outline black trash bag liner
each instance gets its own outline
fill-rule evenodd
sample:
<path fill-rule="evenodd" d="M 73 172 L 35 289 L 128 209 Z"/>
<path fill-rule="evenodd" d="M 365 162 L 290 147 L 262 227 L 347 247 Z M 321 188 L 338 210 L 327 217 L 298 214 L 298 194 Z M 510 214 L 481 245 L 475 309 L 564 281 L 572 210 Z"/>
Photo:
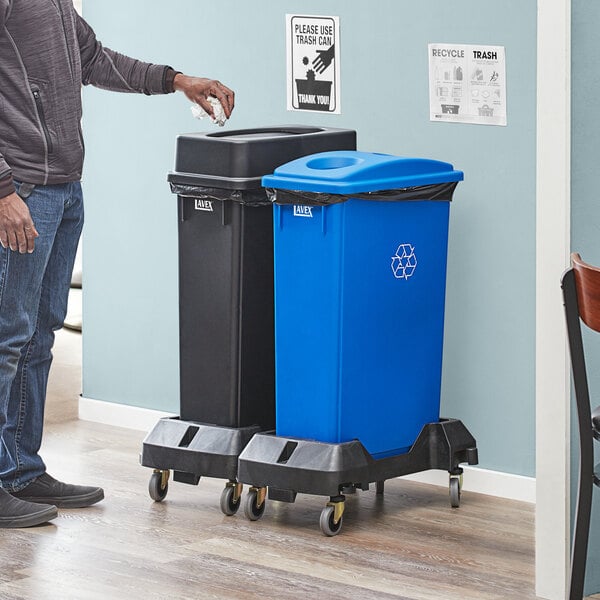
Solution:
<path fill-rule="evenodd" d="M 267 195 L 265 189 L 261 188 L 249 190 L 239 190 L 208 187 L 170 182 L 171 191 L 178 196 L 221 201 L 233 201 L 248 206 L 259 206 L 270 205 L 271 201 Z"/>
<path fill-rule="evenodd" d="M 346 195 L 289 190 L 277 188 L 266 188 L 267 195 L 271 202 L 283 205 L 307 205 L 324 206 L 344 202 L 350 199 L 359 199 L 375 201 L 421 201 L 425 200 L 444 201 L 451 201 L 453 194 L 458 182 L 446 182 L 443 183 L 396 189 Z"/>

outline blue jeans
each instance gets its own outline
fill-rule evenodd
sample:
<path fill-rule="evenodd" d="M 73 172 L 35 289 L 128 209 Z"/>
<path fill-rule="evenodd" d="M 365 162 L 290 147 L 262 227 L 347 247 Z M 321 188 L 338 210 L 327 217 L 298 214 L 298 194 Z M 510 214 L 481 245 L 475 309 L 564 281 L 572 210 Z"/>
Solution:
<path fill-rule="evenodd" d="M 41 446 L 47 383 L 52 357 L 51 351 L 54 341 L 54 332 L 62 327 L 66 314 L 69 289 L 77 247 L 83 224 L 83 202 L 80 182 L 35 187 L 26 201 L 39 236 L 35 241 L 35 248 L 32 254 L 23 254 L 0 247 L 0 487 L 17 492 L 45 472 L 46 467 L 38 453 Z M 21 186 L 16 183 L 18 193 Z"/>

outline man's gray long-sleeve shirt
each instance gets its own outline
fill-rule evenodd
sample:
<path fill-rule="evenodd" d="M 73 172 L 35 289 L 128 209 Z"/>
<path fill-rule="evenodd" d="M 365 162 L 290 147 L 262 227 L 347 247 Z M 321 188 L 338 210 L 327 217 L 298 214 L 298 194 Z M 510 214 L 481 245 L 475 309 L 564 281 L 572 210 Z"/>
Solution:
<path fill-rule="evenodd" d="M 71 0 L 0 0 L 0 199 L 14 192 L 13 179 L 34 184 L 55 184 L 80 180 L 83 158 L 81 86 L 88 84 L 115 91 L 151 94 L 160 94 L 172 92 L 175 72 L 168 66 L 145 63 L 117 53 L 102 46 L 91 28 L 75 11 Z"/>

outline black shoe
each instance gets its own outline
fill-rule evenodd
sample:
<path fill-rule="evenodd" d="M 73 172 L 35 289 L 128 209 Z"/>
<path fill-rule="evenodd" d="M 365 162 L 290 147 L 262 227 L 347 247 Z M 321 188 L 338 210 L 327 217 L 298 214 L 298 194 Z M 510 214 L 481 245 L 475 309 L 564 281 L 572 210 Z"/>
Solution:
<path fill-rule="evenodd" d="M 56 507 L 51 505 L 28 502 L 14 497 L 4 489 L 0 488 L 0 528 L 20 528 L 36 526 L 50 521 L 58 516 L 58 511 Z"/>
<path fill-rule="evenodd" d="M 29 502 L 36 503 L 51 504 L 57 507 L 64 508 L 80 508 L 87 507 L 101 501 L 104 497 L 104 492 L 102 488 L 96 487 L 66 484 L 56 480 L 48 474 L 44 473 L 18 492 L 11 492 L 14 497 Z"/>

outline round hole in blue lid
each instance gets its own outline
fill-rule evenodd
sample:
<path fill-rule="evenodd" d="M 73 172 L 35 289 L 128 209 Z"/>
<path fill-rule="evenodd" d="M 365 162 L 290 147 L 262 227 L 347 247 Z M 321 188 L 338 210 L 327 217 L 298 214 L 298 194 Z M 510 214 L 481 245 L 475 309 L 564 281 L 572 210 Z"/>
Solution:
<path fill-rule="evenodd" d="M 362 161 L 361 159 L 349 156 L 324 156 L 313 159 L 307 162 L 306 167 L 313 169 L 321 170 L 336 169 L 343 168 L 355 165 Z"/>

